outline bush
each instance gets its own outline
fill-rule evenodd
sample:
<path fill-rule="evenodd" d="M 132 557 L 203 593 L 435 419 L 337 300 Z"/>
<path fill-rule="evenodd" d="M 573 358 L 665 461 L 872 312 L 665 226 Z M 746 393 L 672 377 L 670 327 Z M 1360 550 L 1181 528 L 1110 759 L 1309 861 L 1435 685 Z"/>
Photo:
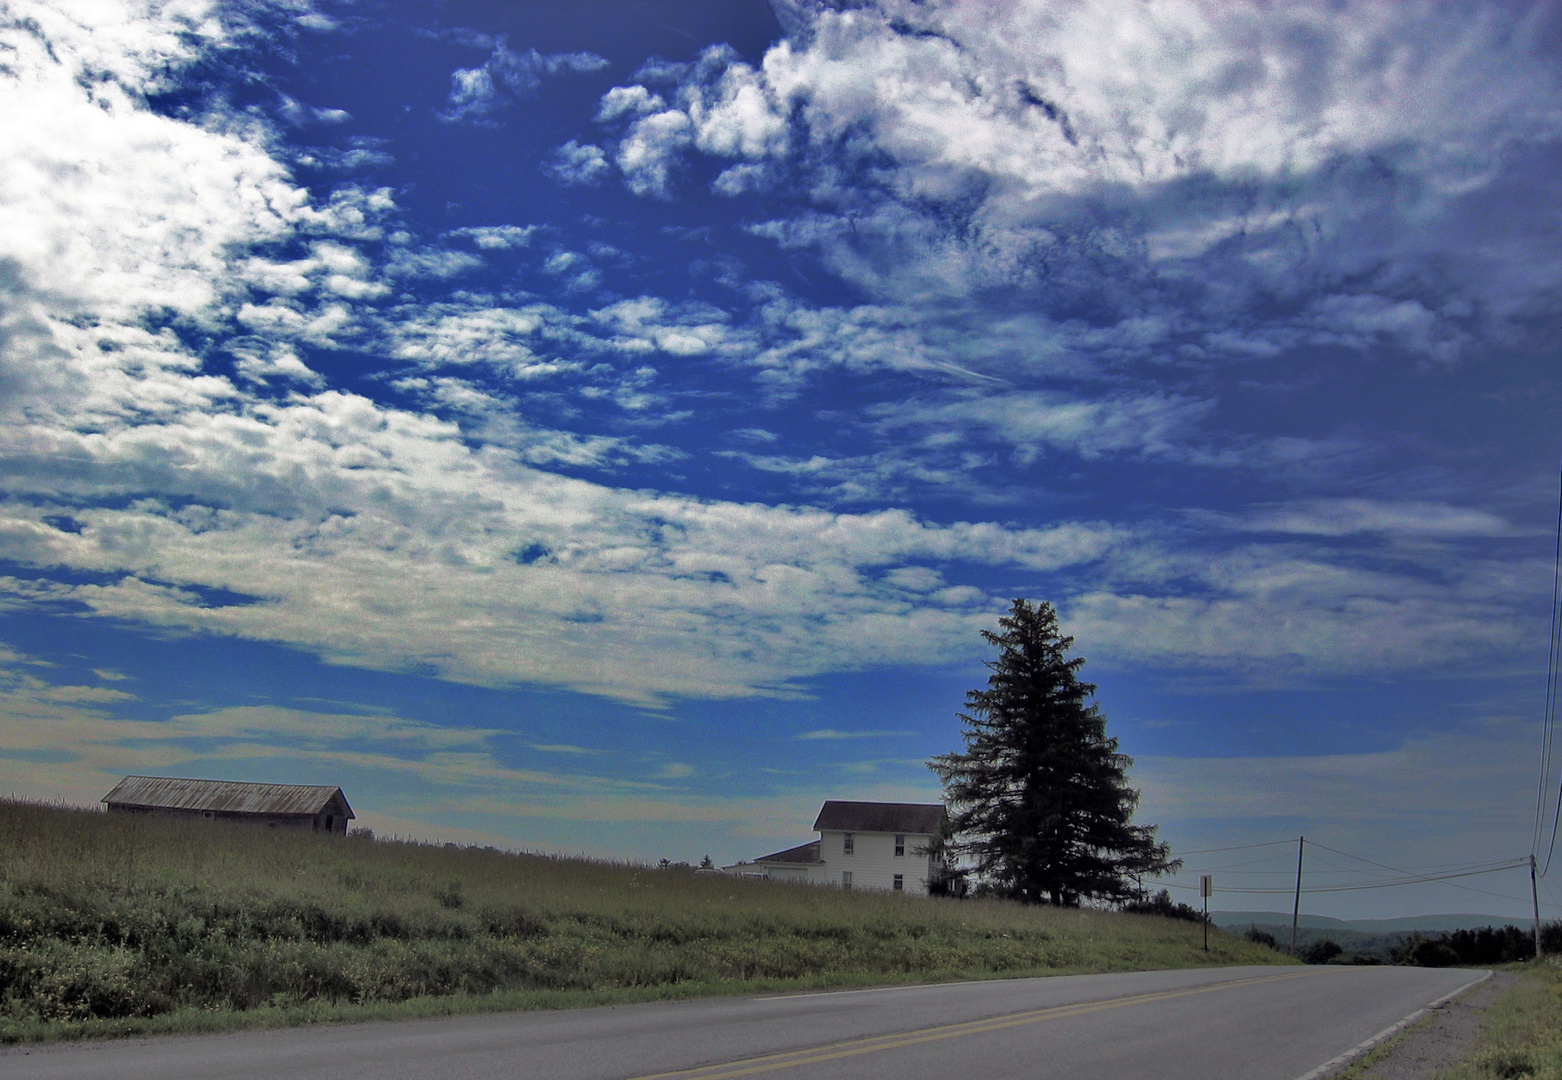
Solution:
<path fill-rule="evenodd" d="M 1460 957 L 1445 939 L 1422 939 L 1409 941 L 1405 956 L 1405 963 L 1414 966 L 1436 968 L 1455 966 L 1460 963 Z"/>
<path fill-rule="evenodd" d="M 1279 949 L 1278 944 L 1274 936 L 1266 931 L 1261 930 L 1255 925 L 1251 925 L 1244 936 L 1247 941 L 1266 946 L 1271 949 Z"/>
<path fill-rule="evenodd" d="M 1327 938 L 1300 949 L 1300 957 L 1305 963 L 1313 965 L 1326 964 L 1342 954 L 1343 950 L 1341 946 L 1331 939 Z"/>
<path fill-rule="evenodd" d="M 1203 924 L 1205 917 L 1200 910 L 1185 903 L 1173 902 L 1168 889 L 1163 889 L 1150 898 L 1131 901 L 1123 905 L 1122 911 L 1138 914 L 1154 915 Z"/>

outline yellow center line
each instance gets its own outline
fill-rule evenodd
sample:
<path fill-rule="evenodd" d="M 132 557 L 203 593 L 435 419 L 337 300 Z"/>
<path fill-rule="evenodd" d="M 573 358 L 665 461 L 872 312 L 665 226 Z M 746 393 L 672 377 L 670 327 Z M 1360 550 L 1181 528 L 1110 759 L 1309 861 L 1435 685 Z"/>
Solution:
<path fill-rule="evenodd" d="M 946 1025 L 941 1025 L 888 1035 L 871 1037 L 728 1062 L 640 1076 L 631 1080 L 724 1080 L 971 1035 L 982 1034 L 1053 1019 L 1059 1019 L 1117 1008 L 1320 974 L 1317 970 L 1276 975 L 1264 975 L 1197 987 L 1145 993 L 1118 998 L 1056 1006 Z"/>

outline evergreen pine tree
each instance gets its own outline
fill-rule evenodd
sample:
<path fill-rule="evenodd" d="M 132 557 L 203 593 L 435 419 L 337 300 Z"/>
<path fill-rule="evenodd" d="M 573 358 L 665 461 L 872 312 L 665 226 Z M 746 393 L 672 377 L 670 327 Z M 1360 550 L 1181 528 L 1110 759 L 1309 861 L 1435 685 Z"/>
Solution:
<path fill-rule="evenodd" d="M 1067 656 L 1074 638 L 1061 636 L 1053 606 L 1019 599 L 1000 621 L 1001 632 L 982 631 L 985 640 L 999 648 L 986 689 L 969 691 L 963 721 L 966 752 L 941 755 L 928 763 L 944 785 L 951 815 L 947 853 L 970 858 L 977 875 L 1000 893 L 1027 901 L 1076 906 L 1084 899 L 1123 901 L 1135 895 L 1131 877 L 1178 869 L 1166 843 L 1155 841 L 1156 827 L 1130 823 L 1140 795 L 1127 784 L 1126 771 L 1133 763 L 1106 734 L 1105 720 L 1092 700 L 1096 687 L 1075 677 L 1084 658 Z"/>

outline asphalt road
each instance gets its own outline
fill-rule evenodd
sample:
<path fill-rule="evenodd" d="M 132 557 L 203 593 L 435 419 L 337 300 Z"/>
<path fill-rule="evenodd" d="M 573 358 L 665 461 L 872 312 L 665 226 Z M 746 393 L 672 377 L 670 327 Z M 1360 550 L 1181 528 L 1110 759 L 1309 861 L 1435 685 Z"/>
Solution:
<path fill-rule="evenodd" d="M 1269 967 L 1079 976 L 610 1007 L 604 1008 L 17 1049 L 0 1052 L 0 1077 L 36 1080 L 222 1080 L 249 1078 L 300 1080 L 726 1080 L 757 1075 L 786 1080 L 945 1080 L 957 1078 L 1052 1080 L 1296 1080 L 1432 1002 L 1481 977 L 1479 972 L 1404 968 L 1277 968 Z"/>

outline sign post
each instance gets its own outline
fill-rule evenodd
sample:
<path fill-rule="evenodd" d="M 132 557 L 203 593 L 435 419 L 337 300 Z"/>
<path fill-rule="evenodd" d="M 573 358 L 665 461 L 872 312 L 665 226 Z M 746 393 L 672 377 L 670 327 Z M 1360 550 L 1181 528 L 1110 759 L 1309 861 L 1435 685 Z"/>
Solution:
<path fill-rule="evenodd" d="M 1213 875 L 1202 875 L 1200 879 L 1200 889 L 1203 900 L 1203 943 L 1204 951 L 1208 953 L 1209 899 L 1213 893 Z"/>

